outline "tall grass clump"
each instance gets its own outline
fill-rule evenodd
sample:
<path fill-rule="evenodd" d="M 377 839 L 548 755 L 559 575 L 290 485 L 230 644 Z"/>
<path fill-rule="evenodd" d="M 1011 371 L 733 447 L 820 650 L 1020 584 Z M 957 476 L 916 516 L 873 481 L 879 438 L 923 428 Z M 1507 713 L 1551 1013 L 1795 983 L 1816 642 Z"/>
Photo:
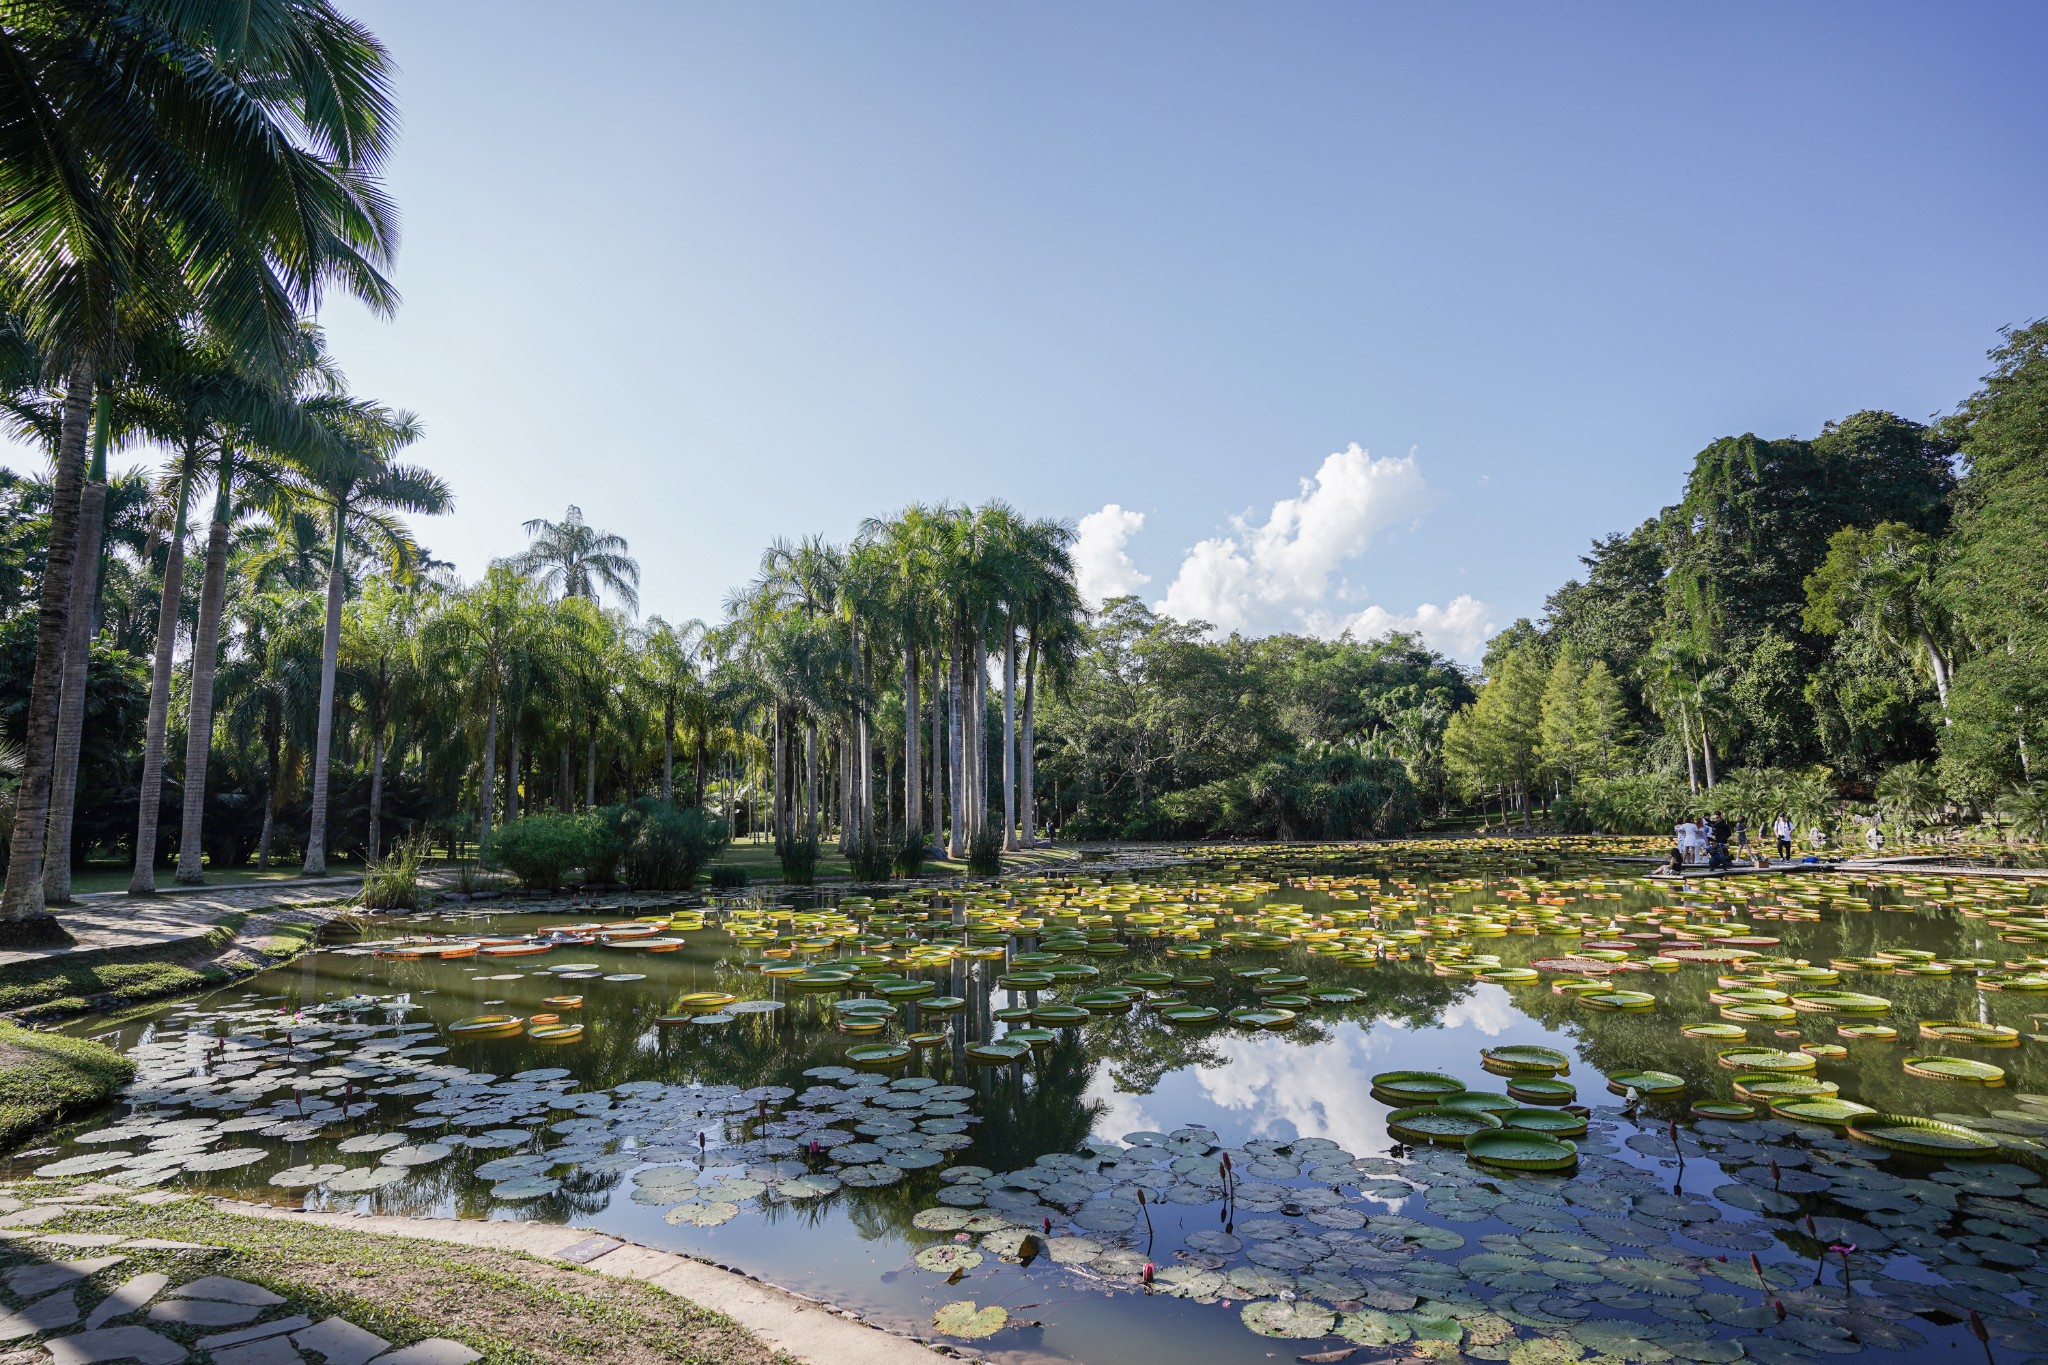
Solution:
<path fill-rule="evenodd" d="M 650 798 L 637 805 L 630 838 L 621 862 L 625 882 L 637 890 L 691 890 L 701 870 L 730 842 L 727 823 L 694 807 L 681 809 Z"/>
<path fill-rule="evenodd" d="M 925 862 L 928 856 L 928 837 L 922 829 L 914 827 L 905 832 L 895 851 L 895 871 L 900 876 L 907 879 L 922 877 Z"/>
<path fill-rule="evenodd" d="M 814 836 L 792 837 L 783 840 L 778 850 L 778 857 L 784 882 L 793 885 L 809 885 L 814 883 L 820 854 L 819 840 Z"/>
<path fill-rule="evenodd" d="M 966 853 L 966 866 L 968 875 L 978 877 L 991 877 L 999 875 L 1002 870 L 1002 843 L 1000 833 L 992 827 L 985 826 L 971 837 Z"/>
<path fill-rule="evenodd" d="M 395 842 L 386 855 L 367 871 L 357 903 L 368 910 L 410 910 L 420 908 L 423 902 L 422 869 L 428 853 L 428 842 L 424 835 Z"/>

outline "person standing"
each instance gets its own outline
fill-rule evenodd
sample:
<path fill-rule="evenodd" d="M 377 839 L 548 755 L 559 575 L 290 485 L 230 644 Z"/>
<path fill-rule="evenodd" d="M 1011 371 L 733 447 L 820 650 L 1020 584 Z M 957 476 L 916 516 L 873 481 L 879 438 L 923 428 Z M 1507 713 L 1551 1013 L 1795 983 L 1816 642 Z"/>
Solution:
<path fill-rule="evenodd" d="M 1688 863 L 1691 861 L 1692 835 L 1692 828 L 1689 817 L 1682 817 L 1674 827 L 1675 848 L 1682 860 Z"/>
<path fill-rule="evenodd" d="M 1781 811 L 1776 818 L 1773 825 L 1773 832 L 1776 838 L 1778 855 L 1781 859 L 1792 857 L 1793 826 L 1788 814 Z"/>
<path fill-rule="evenodd" d="M 1734 822 L 1733 842 L 1735 855 L 1739 858 L 1747 856 L 1749 844 L 1749 835 L 1746 817 L 1738 814 Z"/>

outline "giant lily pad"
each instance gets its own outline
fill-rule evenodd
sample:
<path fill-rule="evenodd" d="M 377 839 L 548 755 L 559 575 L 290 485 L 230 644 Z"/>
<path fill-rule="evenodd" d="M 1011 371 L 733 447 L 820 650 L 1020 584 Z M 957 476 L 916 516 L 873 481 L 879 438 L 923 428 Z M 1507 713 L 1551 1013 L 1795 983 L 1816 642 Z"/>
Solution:
<path fill-rule="evenodd" d="M 1008 1311 L 997 1305 L 981 1307 L 971 1300 L 949 1303 L 938 1310 L 933 1317 L 934 1328 L 943 1335 L 972 1340 L 985 1339 L 1002 1330 L 1008 1323 Z"/>

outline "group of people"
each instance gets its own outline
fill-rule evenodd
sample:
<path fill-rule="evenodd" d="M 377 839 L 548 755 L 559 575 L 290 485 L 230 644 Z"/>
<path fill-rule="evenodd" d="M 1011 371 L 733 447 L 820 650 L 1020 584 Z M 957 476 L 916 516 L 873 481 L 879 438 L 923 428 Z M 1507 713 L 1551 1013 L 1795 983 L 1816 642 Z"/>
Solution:
<path fill-rule="evenodd" d="M 1675 844 L 1668 866 L 1670 871 L 1680 871 L 1687 867 L 1703 865 L 1712 871 L 1733 867 L 1737 861 L 1750 858 L 1750 835 L 1747 820 L 1717 812 L 1702 819 L 1686 817 L 1675 825 Z M 1788 814 L 1780 812 L 1770 826 L 1779 859 L 1791 858 L 1793 849 L 1793 826 Z M 1760 849 L 1754 856 L 1754 866 L 1770 867 L 1769 857 Z"/>

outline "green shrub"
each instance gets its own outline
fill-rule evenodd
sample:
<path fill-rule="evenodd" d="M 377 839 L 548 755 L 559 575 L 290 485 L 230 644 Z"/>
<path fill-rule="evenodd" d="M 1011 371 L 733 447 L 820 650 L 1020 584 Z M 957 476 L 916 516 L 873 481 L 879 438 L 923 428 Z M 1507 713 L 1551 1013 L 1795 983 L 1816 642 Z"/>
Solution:
<path fill-rule="evenodd" d="M 611 805 L 584 812 L 579 818 L 585 830 L 586 841 L 581 864 L 586 882 L 610 883 L 619 879 L 619 865 L 632 843 L 641 815 L 633 806 Z"/>
<path fill-rule="evenodd" d="M 897 850 L 883 838 L 870 834 L 854 841 L 848 852 L 849 869 L 854 882 L 880 882 L 889 880 L 895 866 Z"/>
<path fill-rule="evenodd" d="M 927 835 L 922 829 L 912 828 L 903 835 L 895 852 L 895 872 L 905 878 L 916 878 L 922 875 L 928 852 Z"/>
<path fill-rule="evenodd" d="M 969 876 L 990 877 L 999 875 L 1002 870 L 1002 845 L 1000 833 L 991 826 L 985 826 L 969 840 L 966 858 L 966 866 Z"/>
<path fill-rule="evenodd" d="M 785 883 L 793 885 L 809 885 L 814 882 L 820 854 L 819 840 L 814 836 L 800 838 L 792 837 L 783 840 L 778 849 L 778 858 Z"/>
<path fill-rule="evenodd" d="M 624 879 L 637 890 L 686 890 L 692 888 L 701 869 L 729 843 L 727 823 L 696 808 L 681 809 L 649 798 L 635 807 L 631 838 L 622 860 Z"/>
<path fill-rule="evenodd" d="M 750 878 L 746 868 L 735 865 L 717 865 L 710 869 L 709 883 L 713 890 L 738 890 L 747 888 L 750 884 Z"/>
<path fill-rule="evenodd" d="M 558 813 L 544 812 L 515 819 L 492 831 L 485 853 L 487 859 L 513 873 L 528 889 L 558 889 L 567 870 L 585 866 L 589 855 L 590 827 L 583 819 Z"/>

